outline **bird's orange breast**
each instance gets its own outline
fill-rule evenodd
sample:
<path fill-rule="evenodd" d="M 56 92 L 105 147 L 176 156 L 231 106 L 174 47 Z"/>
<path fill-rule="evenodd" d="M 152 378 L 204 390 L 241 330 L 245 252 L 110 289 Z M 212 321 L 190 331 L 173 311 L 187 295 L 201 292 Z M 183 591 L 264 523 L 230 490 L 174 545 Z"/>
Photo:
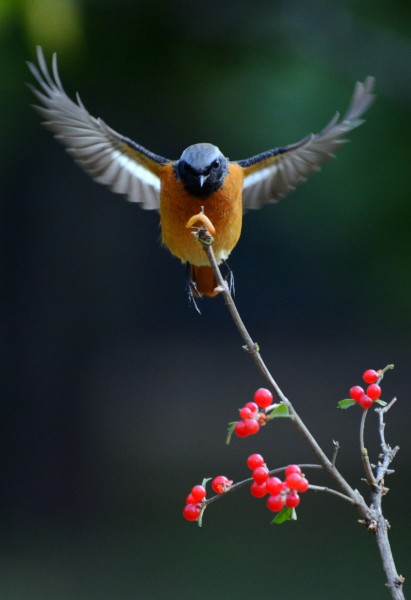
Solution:
<path fill-rule="evenodd" d="M 214 225 L 216 232 L 214 238 L 213 249 L 218 262 L 228 257 L 240 237 L 242 222 L 242 203 L 243 173 L 242 168 L 235 164 L 229 164 L 229 169 L 221 188 L 205 199 L 196 198 L 187 192 L 182 182 L 176 178 L 173 165 L 169 163 L 162 167 L 160 199 L 160 216 L 162 236 L 162 241 L 174 255 L 184 262 L 188 262 L 196 266 L 209 265 L 207 257 L 200 243 L 196 241 L 190 229 L 185 228 L 187 221 L 204 207 L 204 212 Z"/>

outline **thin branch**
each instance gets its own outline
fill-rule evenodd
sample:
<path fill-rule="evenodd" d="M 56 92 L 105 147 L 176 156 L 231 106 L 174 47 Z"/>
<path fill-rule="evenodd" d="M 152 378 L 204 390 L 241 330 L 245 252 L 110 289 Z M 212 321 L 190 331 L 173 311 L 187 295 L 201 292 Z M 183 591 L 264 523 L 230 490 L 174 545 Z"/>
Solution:
<path fill-rule="evenodd" d="M 380 458 L 381 459 L 378 464 L 376 472 L 376 479 L 377 483 L 383 484 L 384 476 L 390 473 L 389 466 L 393 460 L 399 449 L 398 445 L 392 449 L 389 444 L 386 443 L 385 436 L 385 426 L 384 417 L 388 410 L 393 406 L 397 399 L 393 398 L 390 403 L 385 406 L 386 407 L 376 409 L 379 419 L 379 427 L 380 443 L 382 451 Z"/>
<path fill-rule="evenodd" d="M 310 484 L 308 489 L 311 490 L 315 491 L 328 493 L 336 496 L 347 501 L 352 504 L 354 504 L 353 499 L 348 496 L 342 493 L 330 488 L 322 486 L 312 485 Z"/>
<path fill-rule="evenodd" d="M 253 483 L 253 478 L 251 477 L 236 483 L 231 486 L 226 492 L 222 494 L 218 494 L 207 499 L 202 504 L 207 505 L 223 497 L 227 494 L 231 492 L 235 491 L 248 484 Z M 299 464 L 301 469 L 322 469 L 322 465 L 310 464 Z M 286 466 L 278 467 L 269 471 L 270 476 L 278 474 L 286 470 Z"/>
<path fill-rule="evenodd" d="M 240 316 L 233 299 L 219 269 L 209 238 L 209 234 L 205 231 L 203 234 L 199 231 L 199 240 L 203 242 L 203 248 L 207 256 L 215 274 L 218 284 L 219 289 L 224 298 L 225 303 L 244 342 L 243 348 L 247 350 L 261 373 L 278 397 L 288 408 L 293 417 L 292 422 L 302 436 L 310 447 L 324 469 L 336 482 L 344 494 L 349 497 L 357 508 L 362 519 L 367 523 L 371 523 L 374 519 L 374 515 L 367 505 L 364 499 L 358 491 L 352 488 L 323 451 L 302 420 L 273 377 L 262 359 L 259 346 L 253 340 L 245 326 Z M 204 234 L 206 242 L 202 240 Z"/>
<path fill-rule="evenodd" d="M 383 565 L 387 578 L 387 585 L 394 600 L 404 600 L 403 589 L 404 577 L 397 572 L 388 536 L 389 524 L 383 515 L 382 506 L 382 501 L 383 497 L 388 491 L 384 484 L 384 477 L 389 471 L 388 467 L 399 449 L 398 446 L 392 449 L 387 443 L 385 439 L 385 427 L 384 416 L 396 401 L 395 397 L 388 405 L 383 408 L 376 409 L 379 419 L 379 430 L 382 452 L 376 472 L 376 480 L 378 484 L 372 493 L 371 499 L 377 519 L 376 526 L 376 537 Z"/>
<path fill-rule="evenodd" d="M 385 427 L 384 416 L 391 408 L 397 400 L 396 396 L 384 407 L 376 409 L 376 411 L 379 417 L 379 432 L 381 443 L 381 447 L 383 452 L 390 451 L 390 446 L 386 443 L 385 438 Z"/>
<path fill-rule="evenodd" d="M 331 463 L 332 463 L 332 465 L 335 469 L 336 461 L 337 457 L 340 446 L 339 442 L 335 440 L 333 440 L 334 450 Z"/>
<path fill-rule="evenodd" d="M 225 496 L 229 493 L 236 491 L 246 485 L 254 483 L 252 477 L 233 484 L 224 494 L 217 494 L 203 501 L 203 506 L 206 506 Z M 326 487 L 309 484 L 308 490 L 309 490 L 327 493 L 334 495 L 354 505 L 353 499 L 348 496 L 330 488 Z M 310 464 L 299 464 L 301 469 L 322 469 L 322 465 Z M 270 476 L 278 474 L 282 472 L 287 468 L 284 466 L 273 469 L 268 472 Z"/>
<path fill-rule="evenodd" d="M 368 413 L 368 409 L 362 411 L 360 426 L 360 448 L 363 465 L 366 476 L 366 480 L 369 485 L 374 488 L 378 487 L 376 480 L 374 476 L 370 462 L 367 448 L 365 446 L 364 439 L 365 421 Z"/>
<path fill-rule="evenodd" d="M 278 397 L 288 408 L 293 417 L 292 422 L 316 456 L 324 469 L 336 482 L 343 493 L 336 493 L 347 499 L 355 506 L 361 517 L 360 522 L 366 525 L 369 530 L 375 532 L 384 570 L 387 578 L 387 585 L 394 600 L 404 600 L 403 589 L 404 578 L 397 572 L 388 537 L 388 531 L 389 525 L 382 513 L 381 505 L 384 489 L 380 472 L 377 472 L 378 485 L 372 471 L 367 452 L 364 445 L 364 435 L 365 415 L 362 420 L 360 438 L 363 460 L 367 475 L 367 479 L 372 485 L 372 501 L 370 509 L 358 491 L 353 489 L 335 467 L 335 451 L 332 462 L 330 461 L 303 422 L 270 373 L 261 356 L 259 346 L 253 341 L 238 312 L 227 285 L 222 276 L 212 249 L 212 238 L 206 229 L 198 230 L 198 238 L 203 244 L 203 248 L 207 255 L 216 277 L 219 290 L 222 294 L 228 309 L 239 332 L 244 342 L 243 348 L 247 350 L 261 373 Z M 388 447 L 385 442 L 383 421 L 380 421 L 380 433 L 383 455 L 387 457 L 386 461 L 381 465 L 382 473 L 387 473 L 388 466 L 398 449 L 383 453 Z M 381 373 L 381 378 L 386 370 L 394 366 L 389 364 Z"/>

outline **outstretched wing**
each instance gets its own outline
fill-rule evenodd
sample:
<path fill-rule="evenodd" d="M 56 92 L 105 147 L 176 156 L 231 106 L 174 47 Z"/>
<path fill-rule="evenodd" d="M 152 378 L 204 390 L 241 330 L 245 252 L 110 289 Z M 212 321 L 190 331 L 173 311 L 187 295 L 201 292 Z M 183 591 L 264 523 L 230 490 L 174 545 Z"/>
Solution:
<path fill-rule="evenodd" d="M 361 116 L 367 110 L 374 100 L 374 77 L 368 77 L 364 83 L 357 82 L 349 108 L 343 118 L 337 113 L 327 126 L 319 134 L 311 134 L 299 142 L 280 148 L 273 149 L 247 159 L 238 161 L 244 172 L 243 203 L 244 209 L 256 209 L 280 199 L 299 184 L 305 181 L 308 175 L 319 170 L 322 163 L 334 158 L 333 152 L 347 140 L 341 138 L 349 131 L 362 124 Z"/>
<path fill-rule="evenodd" d="M 37 50 L 38 67 L 31 63 L 27 65 L 40 86 L 40 90 L 30 85 L 32 91 L 42 106 L 34 106 L 45 120 L 44 125 L 52 131 L 57 139 L 64 144 L 77 163 L 96 181 L 108 185 L 114 192 L 125 194 L 130 201 L 139 202 L 144 209 L 159 209 L 160 175 L 162 165 L 172 161 L 154 154 L 108 127 L 101 119 L 97 119 L 90 115 L 77 94 L 77 103 L 72 101 L 64 91 L 58 73 L 56 53 L 52 57 L 52 76 L 50 75 L 42 49 L 38 45 Z"/>

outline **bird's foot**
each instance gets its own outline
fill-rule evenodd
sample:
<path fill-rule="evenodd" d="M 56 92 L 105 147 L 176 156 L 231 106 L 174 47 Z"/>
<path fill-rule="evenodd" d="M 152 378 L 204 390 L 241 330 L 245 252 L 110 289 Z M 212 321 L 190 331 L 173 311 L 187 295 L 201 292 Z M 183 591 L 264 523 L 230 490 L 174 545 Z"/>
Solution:
<path fill-rule="evenodd" d="M 227 271 L 227 272 L 224 277 L 224 279 L 227 285 L 229 291 L 232 297 L 236 296 L 235 295 L 235 282 L 234 275 L 232 271 L 229 267 L 226 261 L 223 261 L 223 263 Z"/>
<path fill-rule="evenodd" d="M 201 312 L 196 301 L 196 297 L 197 299 L 202 297 L 199 291 L 198 292 L 197 284 L 192 280 L 190 267 L 189 264 L 187 269 L 186 286 L 186 291 L 190 308 L 193 307 L 197 312 L 197 313 L 201 315 Z"/>

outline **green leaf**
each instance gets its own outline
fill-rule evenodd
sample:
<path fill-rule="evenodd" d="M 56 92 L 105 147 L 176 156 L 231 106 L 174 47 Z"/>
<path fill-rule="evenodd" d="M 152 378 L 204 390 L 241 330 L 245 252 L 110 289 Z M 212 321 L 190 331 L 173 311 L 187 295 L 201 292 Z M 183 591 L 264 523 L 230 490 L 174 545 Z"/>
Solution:
<path fill-rule="evenodd" d="M 286 417 L 290 417 L 289 411 L 288 407 L 284 404 L 280 403 L 271 411 L 269 416 L 269 420 L 280 417 L 282 418 Z"/>
<path fill-rule="evenodd" d="M 338 408 L 342 409 L 346 409 L 356 404 L 356 402 L 350 398 L 346 399 L 344 399 L 338 402 Z"/>
<path fill-rule="evenodd" d="M 226 444 L 228 445 L 230 443 L 237 421 L 233 421 L 228 424 L 226 440 Z"/>
<path fill-rule="evenodd" d="M 376 403 L 380 405 L 381 406 L 386 406 L 387 404 L 387 402 L 386 402 L 381 399 L 376 399 L 375 402 Z"/>
<path fill-rule="evenodd" d="M 272 521 L 272 524 L 281 524 L 289 520 L 296 519 L 296 514 L 294 509 L 287 507 L 285 507 L 276 515 Z M 293 515 L 294 512 L 294 517 Z"/>

